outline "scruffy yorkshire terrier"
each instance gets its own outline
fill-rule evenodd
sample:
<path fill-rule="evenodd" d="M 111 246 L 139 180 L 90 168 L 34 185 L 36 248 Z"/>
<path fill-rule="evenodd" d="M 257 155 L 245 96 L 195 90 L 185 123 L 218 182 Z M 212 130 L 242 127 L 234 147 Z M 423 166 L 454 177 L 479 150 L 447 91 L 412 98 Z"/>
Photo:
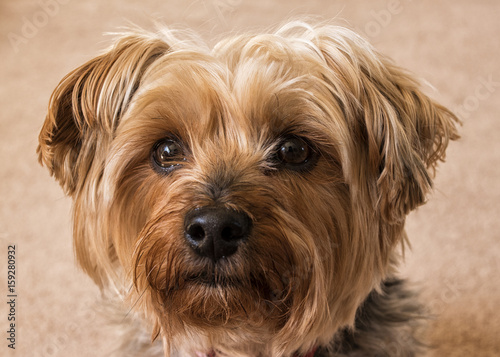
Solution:
<path fill-rule="evenodd" d="M 448 142 L 457 138 L 457 117 L 422 93 L 418 82 L 350 30 L 341 27 L 291 22 L 273 33 L 237 36 L 223 40 L 210 49 L 193 36 L 167 30 L 151 33 L 136 31 L 122 34 L 108 51 L 79 67 L 62 80 L 51 97 L 48 114 L 39 137 L 38 157 L 74 201 L 74 241 L 78 262 L 101 289 L 117 296 L 116 304 L 123 304 L 136 329 L 119 355 L 158 356 L 151 339 L 145 344 L 137 337 L 146 332 L 166 356 L 268 357 L 317 356 L 415 356 L 421 348 L 413 334 L 421 315 L 419 303 L 404 281 L 397 278 L 395 268 L 406 239 L 404 228 L 406 214 L 426 201 L 437 162 L 443 160 Z"/>

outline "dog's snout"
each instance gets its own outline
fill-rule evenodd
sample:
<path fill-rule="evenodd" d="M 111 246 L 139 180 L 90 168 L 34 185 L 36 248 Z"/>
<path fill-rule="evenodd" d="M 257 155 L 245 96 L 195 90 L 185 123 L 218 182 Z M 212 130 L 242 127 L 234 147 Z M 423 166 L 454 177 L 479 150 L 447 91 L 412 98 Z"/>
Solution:
<path fill-rule="evenodd" d="M 248 238 L 252 227 L 252 222 L 249 216 L 245 213 L 222 207 L 203 207 L 192 211 L 187 214 L 185 220 L 184 233 L 187 241 L 196 253 L 201 256 L 209 258 L 216 262 L 222 258 L 230 256 L 235 253 L 242 242 Z"/>

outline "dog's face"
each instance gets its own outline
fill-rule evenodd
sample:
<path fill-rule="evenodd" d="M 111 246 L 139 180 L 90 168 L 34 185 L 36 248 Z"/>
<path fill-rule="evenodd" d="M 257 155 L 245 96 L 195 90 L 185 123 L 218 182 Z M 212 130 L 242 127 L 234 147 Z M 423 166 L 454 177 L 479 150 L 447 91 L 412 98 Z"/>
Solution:
<path fill-rule="evenodd" d="M 108 51 L 67 75 L 53 94 L 47 119 L 40 135 L 39 159 L 48 167 L 74 201 L 75 247 L 80 264 L 101 288 L 114 285 L 127 294 L 131 305 L 155 325 L 153 335 L 161 334 L 169 351 L 197 352 L 215 348 L 221 352 L 288 355 L 328 342 L 340 327 L 351 324 L 361 302 L 390 272 L 394 247 L 404 239 L 403 227 L 406 213 L 423 203 L 431 185 L 431 173 L 451 138 L 456 139 L 453 115 L 420 92 L 415 81 L 350 31 L 332 26 L 314 28 L 292 24 L 273 34 L 237 37 L 220 42 L 211 52 L 168 36 L 134 33 L 125 35 Z"/>

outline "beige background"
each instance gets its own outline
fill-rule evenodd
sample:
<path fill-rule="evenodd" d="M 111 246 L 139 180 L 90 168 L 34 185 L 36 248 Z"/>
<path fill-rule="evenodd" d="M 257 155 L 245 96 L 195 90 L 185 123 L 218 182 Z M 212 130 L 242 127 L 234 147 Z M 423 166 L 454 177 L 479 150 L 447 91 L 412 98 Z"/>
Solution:
<path fill-rule="evenodd" d="M 500 356 L 500 218 L 500 89 L 500 2 L 456 0 L 440 1 L 383 0 L 379 1 L 220 0 L 198 1 L 162 0 L 131 1 L 23 0 L 0 1 L 0 203 L 0 356 L 103 356 L 113 337 L 104 326 L 103 319 L 92 309 L 99 291 L 75 266 L 71 244 L 70 203 L 44 169 L 38 165 L 35 154 L 37 137 L 51 92 L 65 74 L 91 57 L 109 43 L 102 33 L 113 30 L 130 20 L 151 30 L 153 19 L 195 28 L 210 42 L 225 32 L 271 26 L 291 16 L 306 14 L 320 15 L 356 29 L 370 39 L 378 49 L 430 82 L 437 89 L 433 96 L 461 114 L 464 124 L 461 130 L 462 140 L 450 146 L 447 163 L 440 168 L 435 191 L 429 203 L 410 216 L 407 227 L 414 248 L 408 255 L 402 273 L 422 286 L 424 299 L 435 315 L 429 326 L 428 341 L 437 347 L 429 356 Z M 16 354 L 7 349 L 6 259 L 8 243 L 17 245 L 17 325 L 18 329 Z"/>

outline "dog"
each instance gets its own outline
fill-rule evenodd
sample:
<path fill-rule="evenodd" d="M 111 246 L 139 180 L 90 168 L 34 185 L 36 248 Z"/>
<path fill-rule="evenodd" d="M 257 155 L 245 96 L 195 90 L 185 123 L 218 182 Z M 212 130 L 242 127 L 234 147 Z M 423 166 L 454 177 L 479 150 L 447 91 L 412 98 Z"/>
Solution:
<path fill-rule="evenodd" d="M 135 327 L 119 355 L 157 356 L 152 340 L 160 345 L 164 356 L 296 357 L 329 356 L 416 356 L 424 347 L 416 335 L 423 310 L 415 293 L 405 280 L 398 278 L 397 267 L 408 239 L 403 228 L 409 212 L 426 202 L 438 162 L 443 161 L 449 141 L 457 139 L 459 121 L 453 113 L 424 94 L 418 79 L 376 51 L 367 41 L 345 27 L 295 21 L 267 33 L 234 35 L 209 48 L 195 34 L 165 29 L 153 33 L 135 29 L 120 35 L 110 49 L 68 74 L 54 90 L 39 138 L 38 157 L 73 200 L 74 244 L 78 263 L 99 287 L 130 313 L 125 320 Z M 137 342 L 145 332 L 151 337 L 148 342 Z"/>

